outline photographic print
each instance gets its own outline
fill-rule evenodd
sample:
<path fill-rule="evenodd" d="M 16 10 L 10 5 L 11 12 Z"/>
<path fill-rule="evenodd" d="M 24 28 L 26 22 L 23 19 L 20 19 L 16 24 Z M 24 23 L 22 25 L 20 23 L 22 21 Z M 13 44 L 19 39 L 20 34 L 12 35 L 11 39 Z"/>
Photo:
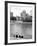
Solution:
<path fill-rule="evenodd" d="M 32 39 L 32 8 L 27 6 L 11 6 L 10 11 L 10 37 L 11 41 L 13 39 Z M 30 12 L 30 13 L 29 14 L 29 12 Z"/>
<path fill-rule="evenodd" d="M 36 3 L 32 3 L 22 2 L 5 2 L 5 6 L 6 4 L 5 9 L 6 7 L 5 13 L 6 17 L 5 15 L 6 21 L 6 25 L 7 23 L 6 27 L 5 31 L 6 29 L 5 34 L 5 44 L 15 44 L 28 43 L 35 43 L 36 41 L 36 36 L 35 31 L 36 33 L 35 26 L 36 18 L 35 20 L 36 12 Z"/>

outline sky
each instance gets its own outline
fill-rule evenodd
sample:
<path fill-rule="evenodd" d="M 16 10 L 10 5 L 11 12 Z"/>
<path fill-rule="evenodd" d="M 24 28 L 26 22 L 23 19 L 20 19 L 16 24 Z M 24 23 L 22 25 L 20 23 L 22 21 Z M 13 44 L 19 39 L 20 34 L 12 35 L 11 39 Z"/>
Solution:
<path fill-rule="evenodd" d="M 32 15 L 31 16 L 32 12 L 32 7 L 25 7 L 27 6 L 22 7 L 18 7 L 14 6 L 15 7 L 11 7 L 10 10 L 12 13 L 13 11 L 13 16 L 22 16 L 20 15 L 21 13 L 21 12 L 25 10 L 27 14 L 29 14 L 31 17 Z"/>

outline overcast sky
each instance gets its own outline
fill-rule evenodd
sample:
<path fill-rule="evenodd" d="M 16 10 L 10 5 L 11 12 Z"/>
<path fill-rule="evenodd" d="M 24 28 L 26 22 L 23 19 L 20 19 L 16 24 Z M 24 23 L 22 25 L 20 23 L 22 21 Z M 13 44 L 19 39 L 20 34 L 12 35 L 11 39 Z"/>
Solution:
<path fill-rule="evenodd" d="M 13 12 L 13 16 L 20 16 L 20 14 L 24 9 L 26 12 L 26 13 L 32 16 L 31 13 L 32 15 L 31 10 L 32 12 L 32 7 L 15 7 L 17 6 L 9 8 L 12 9 L 9 11 Z"/>

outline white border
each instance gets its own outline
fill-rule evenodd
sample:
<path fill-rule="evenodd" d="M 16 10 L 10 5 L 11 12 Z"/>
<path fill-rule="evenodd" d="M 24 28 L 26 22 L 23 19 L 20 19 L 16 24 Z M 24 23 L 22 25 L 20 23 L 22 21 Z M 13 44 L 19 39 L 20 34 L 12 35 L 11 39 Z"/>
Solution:
<path fill-rule="evenodd" d="M 34 41 L 34 37 L 35 33 L 34 35 L 35 30 L 34 26 L 35 28 L 34 23 L 35 18 L 34 20 L 35 15 L 34 12 L 35 14 L 34 10 L 35 6 L 34 5 L 24 4 L 14 4 L 10 3 L 9 5 L 8 3 L 8 43 L 12 43 L 23 42 L 30 42 Z M 14 6 L 20 6 L 18 5 L 23 6 L 29 6 L 33 8 L 32 13 L 33 13 L 32 16 L 33 14 L 32 18 L 33 16 L 32 21 L 32 39 L 27 39 L 29 40 L 26 39 L 22 40 L 24 39 L 20 40 L 10 40 L 10 8 L 11 4 L 12 6 L 16 5 Z"/>

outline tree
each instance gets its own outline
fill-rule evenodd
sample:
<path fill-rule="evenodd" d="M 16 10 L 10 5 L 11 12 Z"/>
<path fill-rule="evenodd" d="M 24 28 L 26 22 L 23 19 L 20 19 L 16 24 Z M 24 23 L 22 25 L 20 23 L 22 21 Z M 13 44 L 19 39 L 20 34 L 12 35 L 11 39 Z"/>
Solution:
<path fill-rule="evenodd" d="M 24 19 L 25 21 L 26 15 L 26 11 L 24 10 L 21 14 L 22 19 Z"/>

